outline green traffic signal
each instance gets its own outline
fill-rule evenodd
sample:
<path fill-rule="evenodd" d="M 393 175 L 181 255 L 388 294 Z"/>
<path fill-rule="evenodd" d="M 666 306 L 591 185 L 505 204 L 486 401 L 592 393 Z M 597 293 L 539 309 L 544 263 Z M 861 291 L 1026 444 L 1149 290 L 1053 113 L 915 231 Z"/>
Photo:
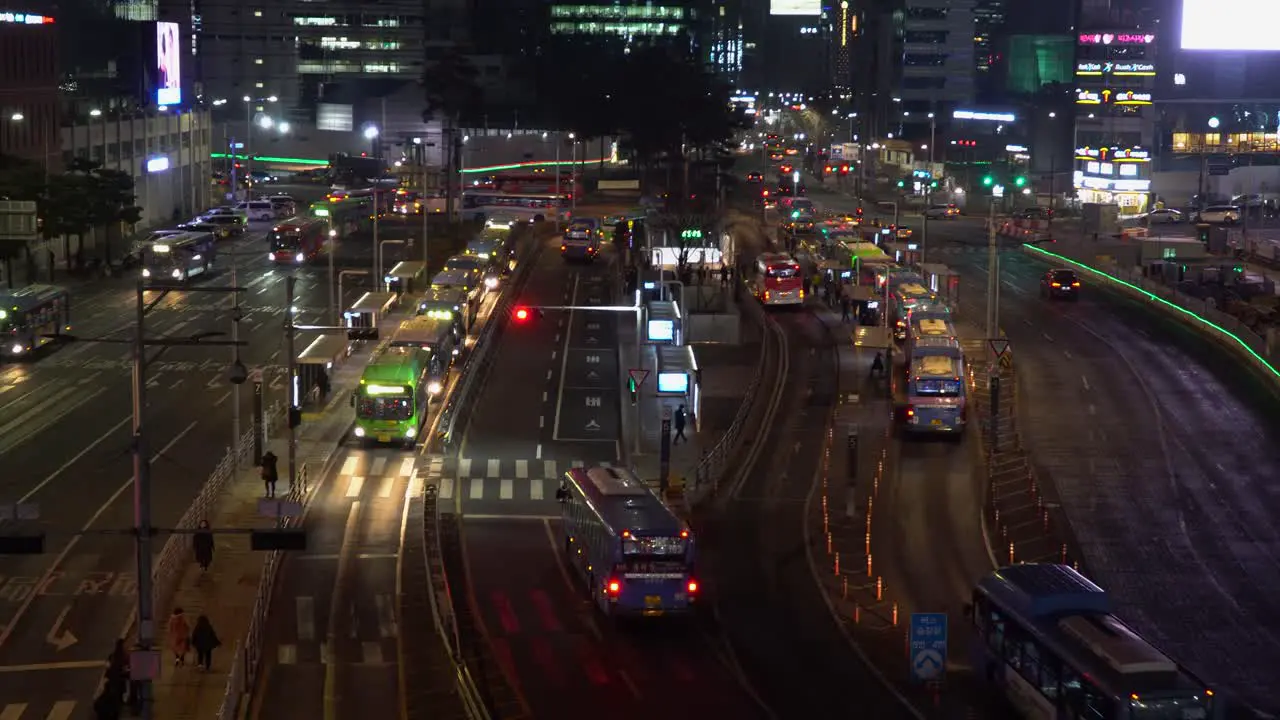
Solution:
<path fill-rule="evenodd" d="M 987 187 L 991 187 L 994 183 L 994 177 L 990 175 L 986 175 L 988 176 L 984 176 L 982 181 L 983 185 Z"/>
<path fill-rule="evenodd" d="M 903 180 L 899 180 L 896 185 L 900 188 L 902 188 L 905 186 L 905 182 Z"/>
<path fill-rule="evenodd" d="M 1026 176 L 1019 176 L 1015 178 L 1015 186 L 1021 187 L 1025 186 L 1026 182 Z"/>

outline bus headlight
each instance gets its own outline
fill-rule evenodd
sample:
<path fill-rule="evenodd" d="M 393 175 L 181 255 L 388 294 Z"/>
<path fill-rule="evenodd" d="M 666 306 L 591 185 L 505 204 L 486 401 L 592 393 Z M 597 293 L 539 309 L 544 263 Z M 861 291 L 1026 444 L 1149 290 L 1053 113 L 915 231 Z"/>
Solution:
<path fill-rule="evenodd" d="M 355 437 L 362 438 L 366 435 L 364 428 L 357 426 L 354 430 Z"/>
<path fill-rule="evenodd" d="M 441 383 L 437 381 L 432 381 L 427 385 L 427 389 L 430 394 L 435 395 L 440 394 L 443 388 Z"/>
<path fill-rule="evenodd" d="M 171 272 L 171 276 L 175 279 L 181 279 L 182 275 L 182 271 L 176 268 Z"/>
<path fill-rule="evenodd" d="M 410 438 L 415 438 L 417 431 L 417 429 L 413 427 L 409 427 L 405 432 L 405 437 Z"/>
<path fill-rule="evenodd" d="M 274 261 L 275 259 L 275 254 L 269 252 L 268 255 L 268 260 L 270 261 Z"/>
<path fill-rule="evenodd" d="M 305 255 L 300 252 L 295 257 L 295 262 L 300 264 L 305 261 Z"/>
<path fill-rule="evenodd" d="M 22 353 L 25 349 L 23 345 L 19 344 L 14 344 L 11 349 L 12 354 L 17 355 Z"/>
<path fill-rule="evenodd" d="M 151 274 L 149 269 L 145 268 L 141 270 L 141 274 L 143 278 L 147 278 L 151 277 Z"/>
<path fill-rule="evenodd" d="M 485 285 L 487 289 L 492 290 L 496 289 L 498 286 L 498 278 L 490 276 L 485 278 Z"/>

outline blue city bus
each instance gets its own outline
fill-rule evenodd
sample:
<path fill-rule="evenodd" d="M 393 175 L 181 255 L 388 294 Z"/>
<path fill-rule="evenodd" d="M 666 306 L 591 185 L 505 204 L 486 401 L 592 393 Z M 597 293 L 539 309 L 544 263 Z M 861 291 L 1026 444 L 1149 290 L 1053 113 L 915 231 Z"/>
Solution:
<path fill-rule="evenodd" d="M 1225 705 L 1206 684 L 1176 664 L 1112 614 L 1114 605 L 1106 592 L 1067 565 L 1023 564 L 1002 568 L 982 579 L 974 591 L 972 607 L 967 607 L 976 634 L 971 653 L 976 675 L 1004 693 L 1024 717 L 1048 720 L 1219 720 L 1225 716 Z"/>
<path fill-rule="evenodd" d="M 700 588 L 694 573 L 694 542 L 688 528 L 645 483 L 628 470 L 610 467 L 574 468 L 566 472 L 556 498 L 562 503 L 564 546 L 571 566 L 583 577 L 593 602 L 608 616 L 647 616 L 678 615 L 693 612 Z"/>
<path fill-rule="evenodd" d="M 916 347 L 921 340 L 931 338 L 955 340 L 958 336 L 951 317 L 951 312 L 949 308 L 939 303 L 924 303 L 916 306 L 907 316 L 905 356 L 909 364 L 914 357 Z"/>
<path fill-rule="evenodd" d="M 966 427 L 967 409 L 963 354 L 955 339 L 922 342 L 907 365 L 906 406 L 903 416 L 904 428 L 911 433 L 943 433 L 960 435 Z"/>

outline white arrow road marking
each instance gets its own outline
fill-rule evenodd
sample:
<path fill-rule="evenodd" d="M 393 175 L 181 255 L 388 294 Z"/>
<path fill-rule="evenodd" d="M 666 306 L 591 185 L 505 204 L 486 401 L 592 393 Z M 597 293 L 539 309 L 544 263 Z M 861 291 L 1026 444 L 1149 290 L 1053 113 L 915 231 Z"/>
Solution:
<path fill-rule="evenodd" d="M 78 638 L 68 629 L 63 629 L 59 632 L 62 627 L 64 621 L 72 607 L 69 603 L 62 610 L 57 617 L 53 625 L 48 632 L 45 639 L 47 643 L 55 646 L 58 651 L 62 651 L 74 644 L 78 642 Z"/>

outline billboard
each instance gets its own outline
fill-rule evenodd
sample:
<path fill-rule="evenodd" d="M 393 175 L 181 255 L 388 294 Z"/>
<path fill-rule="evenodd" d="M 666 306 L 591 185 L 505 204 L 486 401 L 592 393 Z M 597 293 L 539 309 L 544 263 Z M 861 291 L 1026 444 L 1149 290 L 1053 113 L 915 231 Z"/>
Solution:
<path fill-rule="evenodd" d="M 1181 48 L 1185 50 L 1262 51 L 1280 51 L 1280 33 L 1275 32 L 1280 23 L 1280 4 L 1274 0 L 1184 0 L 1181 27 Z"/>
<path fill-rule="evenodd" d="M 180 26 L 176 23 L 168 22 L 156 22 L 156 103 L 161 106 L 180 105 L 182 100 L 182 82 L 181 67 L 182 47 Z"/>
<path fill-rule="evenodd" d="M 787 16 L 821 16 L 822 0 L 770 0 L 770 15 Z"/>

